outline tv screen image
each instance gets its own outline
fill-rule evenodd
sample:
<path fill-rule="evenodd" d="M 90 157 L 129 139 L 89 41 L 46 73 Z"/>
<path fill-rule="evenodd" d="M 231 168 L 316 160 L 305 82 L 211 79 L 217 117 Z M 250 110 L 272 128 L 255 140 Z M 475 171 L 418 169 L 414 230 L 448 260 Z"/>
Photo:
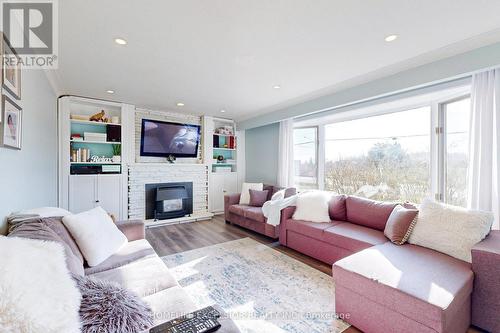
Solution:
<path fill-rule="evenodd" d="M 175 123 L 144 119 L 143 118 L 141 132 L 141 156 L 150 156 L 165 157 L 172 155 L 179 157 L 197 157 L 198 147 L 200 139 L 200 126 L 196 125 Z"/>

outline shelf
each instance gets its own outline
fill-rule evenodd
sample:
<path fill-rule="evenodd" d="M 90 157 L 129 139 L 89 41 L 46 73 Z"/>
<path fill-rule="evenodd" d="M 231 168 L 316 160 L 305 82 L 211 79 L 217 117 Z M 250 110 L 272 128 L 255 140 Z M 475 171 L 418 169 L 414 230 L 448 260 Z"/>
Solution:
<path fill-rule="evenodd" d="M 213 133 L 213 135 L 223 137 L 236 137 L 236 135 L 232 134 L 234 135 L 219 134 L 215 133 Z"/>
<path fill-rule="evenodd" d="M 71 143 L 83 143 L 100 144 L 110 144 L 121 145 L 121 142 L 104 142 L 100 141 L 82 140 L 70 140 Z"/>
<path fill-rule="evenodd" d="M 223 165 L 221 166 L 228 165 L 235 165 L 238 163 L 234 162 L 225 162 L 223 163 L 212 163 L 212 166 Z"/>
<path fill-rule="evenodd" d="M 106 163 L 102 162 L 70 162 L 71 165 L 121 165 L 121 163 L 109 162 Z"/>
<path fill-rule="evenodd" d="M 121 126 L 121 124 L 108 123 L 91 121 L 81 120 L 74 119 L 70 119 L 71 123 L 83 124 L 92 125 L 105 126 L 110 125 L 117 126 Z"/>
<path fill-rule="evenodd" d="M 225 150 L 232 151 L 236 151 L 236 148 L 229 148 L 217 147 L 213 147 L 214 150 Z"/>

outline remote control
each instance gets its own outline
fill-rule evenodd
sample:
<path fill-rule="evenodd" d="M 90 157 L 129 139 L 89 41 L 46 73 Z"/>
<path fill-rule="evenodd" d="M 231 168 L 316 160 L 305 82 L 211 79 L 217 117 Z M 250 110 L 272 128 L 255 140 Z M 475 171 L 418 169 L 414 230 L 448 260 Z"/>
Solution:
<path fill-rule="evenodd" d="M 216 309 L 210 306 L 194 312 L 180 317 L 164 323 L 150 329 L 148 333 L 208 333 L 217 331 L 222 326 L 216 319 L 220 317 L 220 313 Z"/>

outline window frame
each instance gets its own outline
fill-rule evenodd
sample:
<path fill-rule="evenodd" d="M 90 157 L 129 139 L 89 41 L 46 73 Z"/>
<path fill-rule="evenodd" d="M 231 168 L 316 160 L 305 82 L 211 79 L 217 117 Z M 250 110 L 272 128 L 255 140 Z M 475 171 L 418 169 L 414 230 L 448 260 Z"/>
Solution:
<path fill-rule="evenodd" d="M 366 112 L 349 115 L 350 112 L 339 114 L 338 119 L 330 120 L 319 120 L 316 125 L 297 126 L 293 129 L 306 128 L 317 128 L 316 143 L 316 169 L 317 188 L 324 191 L 325 181 L 325 158 L 326 154 L 325 149 L 326 144 L 325 139 L 325 126 L 335 123 L 406 111 L 424 107 L 430 107 L 430 127 L 429 131 L 430 139 L 430 190 L 433 194 L 435 200 L 445 202 L 446 184 L 446 105 L 455 102 L 470 98 L 470 88 L 468 93 L 461 92 L 447 95 L 435 100 L 412 103 L 403 103 L 397 107 L 390 108 L 386 110 L 378 110 L 370 113 L 369 106 Z"/>
<path fill-rule="evenodd" d="M 321 189 L 319 174 L 320 165 L 319 153 L 320 137 L 320 127 L 319 125 L 313 126 L 315 125 L 311 126 L 301 126 L 295 127 L 294 126 L 293 131 L 300 129 L 312 129 L 312 128 L 316 129 L 316 139 L 314 143 L 315 145 L 315 157 L 316 171 L 317 189 Z M 295 171 L 294 174 L 294 185 L 298 192 L 299 191 L 301 190 L 295 180 Z M 293 152 L 295 152 L 295 143 L 293 143 Z M 325 162 L 321 163 L 323 166 L 323 171 L 324 169 L 324 163 Z M 324 180 L 324 176 L 323 174 L 323 178 Z"/>
<path fill-rule="evenodd" d="M 438 104 L 438 123 L 434 130 L 438 141 L 439 149 L 438 155 L 439 162 L 437 172 L 438 179 L 437 182 L 437 190 L 434 192 L 436 201 L 447 202 L 446 194 L 447 180 L 447 132 L 447 112 L 446 106 L 452 103 L 472 98 L 470 93 L 468 94 L 459 96 L 441 101 Z"/>

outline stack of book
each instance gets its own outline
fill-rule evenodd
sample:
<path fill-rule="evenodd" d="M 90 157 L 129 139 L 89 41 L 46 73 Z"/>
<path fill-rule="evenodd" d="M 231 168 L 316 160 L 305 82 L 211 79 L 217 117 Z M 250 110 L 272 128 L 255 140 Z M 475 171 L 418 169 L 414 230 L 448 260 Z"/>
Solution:
<path fill-rule="evenodd" d="M 71 162 L 78 162 L 76 163 L 83 162 L 87 162 L 90 158 L 90 149 L 84 148 L 80 148 L 78 149 L 72 149 L 71 152 L 71 159 L 70 157 Z"/>

